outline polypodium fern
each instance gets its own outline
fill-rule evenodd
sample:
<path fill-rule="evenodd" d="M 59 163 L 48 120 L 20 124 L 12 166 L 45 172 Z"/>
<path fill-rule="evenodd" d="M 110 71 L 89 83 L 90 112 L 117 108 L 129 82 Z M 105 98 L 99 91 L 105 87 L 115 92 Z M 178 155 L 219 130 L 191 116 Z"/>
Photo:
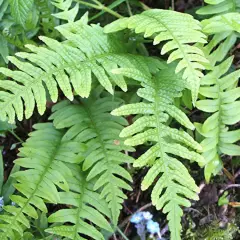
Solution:
<path fill-rule="evenodd" d="M 134 167 L 142 167 L 149 166 L 150 168 L 142 183 L 142 190 L 146 190 L 154 183 L 153 190 L 151 196 L 153 205 L 158 209 L 163 209 L 163 212 L 168 214 L 167 218 L 169 222 L 169 226 L 171 233 L 171 239 L 176 240 L 180 239 L 181 224 L 180 223 L 183 212 L 180 206 L 190 206 L 189 199 L 198 200 L 198 188 L 185 167 L 180 161 L 176 159 L 176 156 L 198 162 L 201 166 L 204 162 L 203 157 L 194 151 L 190 151 L 189 148 L 201 150 L 201 146 L 196 142 L 184 131 L 172 128 L 166 123 L 170 115 L 180 123 L 188 128 L 193 129 L 194 127 L 185 114 L 173 104 L 174 98 L 179 97 L 184 86 L 181 76 L 175 74 L 168 68 L 161 71 L 152 79 L 146 79 L 146 82 L 142 82 L 143 88 L 139 89 L 137 94 L 145 100 L 139 103 L 125 105 L 112 111 L 113 115 L 117 116 L 135 114 L 144 115 L 137 119 L 134 123 L 123 130 L 119 136 L 129 138 L 125 141 L 125 145 L 136 146 L 149 142 L 153 142 L 152 146 L 134 162 Z"/>
<path fill-rule="evenodd" d="M 84 157 L 83 170 L 90 170 L 86 180 L 89 181 L 98 176 L 98 179 L 94 186 L 94 192 L 101 188 L 101 197 L 104 197 L 108 203 L 112 218 L 113 223 L 117 224 L 119 214 L 122 207 L 122 203 L 126 196 L 121 189 L 131 190 L 131 186 L 124 180 L 131 181 L 131 175 L 121 165 L 125 163 L 130 163 L 133 159 L 121 151 L 131 151 L 132 147 L 125 146 L 119 138 L 119 133 L 127 123 L 127 122 L 124 118 L 111 116 L 109 112 L 119 105 L 119 101 L 110 97 L 99 98 L 96 102 L 93 97 L 86 100 L 82 99 L 79 104 L 72 104 L 66 100 L 53 107 L 54 112 L 50 118 L 53 119 L 54 126 L 57 128 L 69 128 L 64 137 L 65 140 L 72 140 L 81 142 L 87 145 L 88 149 L 83 156 Z"/>
<path fill-rule="evenodd" d="M 47 228 L 46 232 L 57 235 L 65 237 L 69 239 L 78 240 L 83 240 L 87 238 L 80 236 L 79 237 L 79 233 L 97 240 L 104 240 L 103 235 L 91 224 L 86 222 L 85 220 L 92 221 L 90 222 L 97 225 L 97 226 L 110 232 L 112 231 L 110 225 L 104 217 L 104 215 L 110 218 L 110 212 L 108 208 L 107 204 L 104 199 L 101 198 L 99 193 L 93 190 L 94 183 L 96 182 L 96 179 L 91 179 L 90 181 L 86 181 L 87 176 L 88 172 L 82 172 L 80 166 L 71 165 L 71 170 L 74 177 L 67 180 L 71 191 L 69 192 L 59 192 L 60 199 L 59 203 L 66 204 L 72 206 L 71 208 L 58 210 L 57 212 L 52 214 L 47 220 L 51 223 L 67 223 L 67 225 L 56 226 L 48 229 Z M 69 225 L 68 223 L 72 223 L 74 225 Z"/>
<path fill-rule="evenodd" d="M 202 63 L 208 62 L 204 56 L 203 52 L 198 48 L 191 44 L 198 43 L 206 43 L 205 36 L 201 31 L 200 23 L 190 15 L 167 10 L 152 9 L 154 10 L 148 10 L 140 14 L 127 18 L 123 18 L 111 23 L 104 28 L 107 33 L 121 30 L 127 28 L 134 29 L 136 33 L 144 33 L 144 37 L 150 37 L 153 35 L 155 45 L 161 42 L 166 42 L 162 48 L 161 54 L 171 52 L 167 62 L 169 63 L 176 60 L 180 60 L 175 71 L 179 72 L 184 69 L 183 78 L 187 80 L 187 86 L 192 92 L 193 104 L 197 99 L 198 90 L 200 85 L 200 80 L 203 75 L 200 69 L 205 69 Z"/>
<path fill-rule="evenodd" d="M 58 85 L 66 97 L 73 101 L 73 90 L 82 97 L 88 97 L 91 89 L 92 75 L 96 77 L 101 85 L 105 87 L 108 92 L 113 93 L 112 81 L 126 92 L 127 86 L 123 77 L 113 75 L 111 71 L 119 66 L 123 67 L 130 66 L 137 68 L 150 75 L 148 66 L 155 63 L 154 59 L 147 59 L 143 57 L 127 53 L 123 43 L 114 36 L 104 34 L 102 28 L 97 25 L 90 26 L 86 24 L 87 19 L 85 15 L 82 19 L 76 22 L 63 25 L 57 28 L 67 40 L 62 42 L 46 37 L 39 37 L 48 47 L 39 47 L 31 45 L 26 46 L 33 53 L 22 52 L 15 55 L 25 60 L 20 60 L 15 57 L 9 57 L 9 59 L 19 70 L 12 70 L 5 68 L 0 68 L 0 72 L 13 79 L 0 81 L 0 86 L 3 90 L 0 93 L 0 118 L 3 120 L 8 117 L 9 122 L 14 122 L 16 114 L 19 121 L 23 119 L 23 100 L 25 105 L 25 115 L 27 119 L 32 115 L 36 101 L 37 107 L 40 114 L 44 113 L 46 106 L 46 87 L 50 94 L 52 101 L 56 103 L 58 96 Z"/>
<path fill-rule="evenodd" d="M 14 195 L 9 198 L 17 204 L 16 206 L 5 206 L 4 209 L 6 213 L 0 216 L 1 223 L 0 234 L 1 239 L 5 240 L 8 239 L 15 240 L 18 236 L 22 236 L 25 229 L 30 227 L 30 225 L 28 217 L 34 218 L 38 217 L 36 209 L 47 213 L 47 208 L 44 202 L 53 203 L 57 204 L 60 200 L 60 196 L 59 193 L 60 189 L 64 191 L 69 191 L 69 186 L 67 181 L 72 178 L 72 173 L 65 163 L 77 163 L 81 160 L 81 156 L 77 156 L 80 152 L 85 150 L 83 144 L 72 141 L 63 141 L 63 136 L 64 132 L 56 130 L 51 123 L 33 125 L 36 131 L 30 133 L 30 137 L 21 149 L 19 154 L 20 158 L 15 161 L 14 163 L 26 169 L 15 173 L 12 176 L 18 181 L 14 185 L 21 195 Z"/>
<path fill-rule="evenodd" d="M 239 140 L 240 140 L 240 130 L 229 130 L 229 126 L 233 125 L 240 121 L 240 101 L 236 99 L 240 99 L 240 87 L 234 87 L 237 85 L 240 74 L 240 70 L 235 71 L 226 76 L 226 74 L 229 70 L 232 64 L 233 59 L 232 56 L 216 67 L 202 79 L 200 90 L 200 94 L 206 98 L 206 99 L 198 101 L 196 105 L 201 110 L 205 112 L 212 113 L 212 115 L 202 124 L 197 123 L 195 124 L 199 133 L 205 137 L 201 144 L 203 148 L 203 155 L 207 162 L 205 169 L 205 177 L 208 182 L 212 174 L 217 174 L 222 168 L 221 154 L 225 154 L 233 156 L 239 156 L 240 152 L 240 146 L 233 144 Z"/>

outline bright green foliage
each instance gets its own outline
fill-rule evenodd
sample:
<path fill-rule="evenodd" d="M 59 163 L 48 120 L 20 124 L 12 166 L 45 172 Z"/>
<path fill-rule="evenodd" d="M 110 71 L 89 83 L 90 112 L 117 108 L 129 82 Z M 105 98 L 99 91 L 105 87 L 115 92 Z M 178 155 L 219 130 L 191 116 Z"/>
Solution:
<path fill-rule="evenodd" d="M 204 1 L 207 3 L 212 4 L 205 7 L 200 8 L 197 12 L 199 14 L 211 14 L 211 15 L 215 14 L 220 13 L 220 14 L 204 20 L 201 23 L 203 28 L 203 32 L 210 36 L 213 35 L 213 36 L 209 43 L 204 46 L 203 50 L 206 56 L 208 56 L 209 64 L 208 68 L 211 69 L 215 66 L 217 62 L 222 62 L 236 41 L 239 36 L 240 30 L 239 26 L 240 16 L 239 12 L 237 12 L 240 8 L 240 2 L 235 4 L 235 0 L 231 0 L 221 1 L 214 0 L 212 1 Z"/>
<path fill-rule="evenodd" d="M 34 0 L 8 0 L 11 8 L 11 12 L 14 19 L 16 23 L 18 23 L 22 25 L 23 26 L 25 26 L 25 23 L 29 15 L 29 14 L 32 10 L 32 8 Z"/>
<path fill-rule="evenodd" d="M 87 220 L 101 228 L 107 230 L 111 232 L 112 230 L 109 224 L 103 215 L 110 217 L 110 212 L 106 203 L 103 199 L 100 198 L 100 194 L 93 190 L 93 187 L 96 181 L 92 178 L 90 181 L 86 181 L 87 174 L 88 172 L 83 173 L 80 167 L 73 164 L 71 170 L 74 177 L 68 179 L 68 183 L 71 191 L 69 192 L 63 192 L 59 193 L 60 199 L 59 203 L 63 204 L 67 204 L 73 207 L 66 209 L 62 209 L 51 215 L 47 220 L 51 223 L 61 223 L 63 224 L 67 222 L 73 224 L 72 226 L 66 225 L 57 226 L 47 229 L 46 232 L 66 237 L 69 239 L 78 240 L 82 240 L 87 239 L 79 236 L 79 233 L 97 240 L 104 240 L 104 238 L 100 232 L 93 225 L 86 222 L 83 220 Z"/>
<path fill-rule="evenodd" d="M 193 104 L 196 101 L 201 78 L 203 75 L 201 70 L 205 68 L 202 63 L 208 62 L 204 56 L 203 52 L 191 43 L 206 43 L 205 36 L 201 31 L 200 23 L 190 15 L 167 10 L 154 9 L 146 11 L 141 14 L 135 15 L 129 18 L 120 19 L 110 24 L 105 27 L 105 33 L 113 32 L 128 28 L 134 29 L 136 33 L 144 33 L 144 37 L 149 37 L 153 36 L 155 45 L 160 43 L 166 41 L 161 51 L 161 54 L 172 52 L 168 58 L 168 63 L 172 62 L 176 60 L 180 60 L 177 66 L 176 71 L 177 73 L 184 69 L 183 78 L 187 80 L 187 86 L 192 92 Z"/>
<path fill-rule="evenodd" d="M 132 162 L 132 158 L 122 152 L 123 151 L 132 151 L 132 147 L 125 146 L 119 138 L 119 134 L 123 127 L 127 125 L 127 121 L 124 118 L 111 116 L 109 112 L 121 104 L 116 100 L 111 97 L 105 97 L 97 100 L 92 99 L 84 100 L 83 98 L 79 104 L 71 104 L 67 101 L 64 101 L 56 105 L 53 109 L 54 113 L 51 117 L 56 128 L 69 128 L 65 134 L 63 139 L 67 141 L 72 140 L 84 143 L 86 144 L 88 149 L 83 156 L 84 158 L 83 171 L 90 171 L 87 177 L 87 181 L 89 181 L 96 177 L 99 177 L 94 185 L 94 191 L 101 190 L 101 197 L 106 199 L 111 213 L 113 223 L 117 224 L 118 217 L 122 206 L 123 201 L 127 196 L 123 193 L 122 189 L 131 190 L 131 188 L 126 181 L 131 181 L 131 175 L 120 165 Z"/>
<path fill-rule="evenodd" d="M 9 122 L 14 122 L 16 114 L 19 121 L 23 119 L 24 106 L 25 104 L 25 117 L 28 118 L 32 115 L 36 101 L 39 114 L 44 114 L 46 107 L 46 86 L 53 102 L 56 102 L 58 98 L 58 85 L 68 99 L 73 100 L 73 90 L 82 97 L 88 97 L 91 89 L 92 75 L 94 75 L 105 89 L 113 94 L 113 82 L 125 91 L 127 90 L 127 86 L 123 77 L 113 75 L 111 70 L 120 67 L 132 66 L 134 68 L 141 67 L 141 70 L 150 75 L 148 65 L 155 64 L 156 60 L 133 55 L 127 53 L 123 43 L 114 36 L 104 34 L 101 27 L 94 25 L 89 26 L 86 23 L 87 18 L 84 16 L 80 21 L 63 25 L 57 28 L 68 41 L 61 42 L 47 37 L 39 37 L 48 47 L 39 47 L 32 45 L 25 46 L 33 53 L 22 52 L 15 54 L 27 62 L 14 57 L 7 58 L 20 70 L 12 70 L 5 68 L 0 68 L 0 72 L 13 79 L 15 81 L 4 80 L 0 82 L 0 87 L 6 91 L 0 91 L 0 116 L 3 121 L 8 117 Z"/>
<path fill-rule="evenodd" d="M 194 127 L 183 112 L 174 105 L 174 97 L 180 97 L 184 85 L 181 76 L 176 75 L 169 68 L 163 70 L 152 79 L 150 79 L 146 82 L 142 83 L 143 88 L 139 88 L 137 94 L 145 100 L 140 103 L 130 104 L 122 106 L 111 113 L 116 116 L 135 114 L 141 115 L 133 124 L 127 127 L 121 132 L 120 136 L 129 138 L 125 141 L 125 145 L 136 146 L 149 142 L 153 143 L 151 147 L 134 162 L 134 167 L 142 167 L 149 166 L 150 168 L 142 183 L 142 190 L 145 190 L 154 184 L 151 196 L 153 205 L 158 209 L 163 209 L 162 211 L 168 214 L 167 217 L 171 234 L 171 239 L 177 240 L 180 239 L 181 225 L 181 217 L 183 213 L 181 206 L 189 207 L 191 205 L 189 199 L 198 200 L 198 188 L 185 167 L 176 157 L 176 156 L 198 162 L 200 166 L 204 164 L 204 160 L 202 156 L 194 151 L 189 150 L 189 148 L 197 150 L 201 150 L 201 146 L 193 140 L 191 136 L 182 130 L 169 127 L 166 122 L 170 116 L 186 127 L 191 129 L 195 128 Z"/>
<path fill-rule="evenodd" d="M 240 97 L 240 88 L 236 87 L 240 76 L 240 70 L 235 71 L 225 76 L 231 66 L 233 58 L 229 58 L 225 61 L 216 67 L 202 79 L 200 90 L 200 94 L 206 97 L 206 99 L 198 101 L 196 105 L 200 110 L 213 114 L 202 124 L 196 124 L 197 129 L 205 138 L 201 144 L 203 148 L 203 155 L 207 162 L 205 169 L 205 176 L 207 181 L 209 181 L 212 174 L 217 174 L 222 167 L 221 154 L 225 154 L 233 156 L 240 156 L 240 146 L 233 144 L 240 140 L 240 130 L 229 130 L 228 126 L 233 125 L 240 121 L 240 101 L 238 100 Z"/>
<path fill-rule="evenodd" d="M 239 0 L 204 0 L 205 2 L 206 3 L 210 5 L 208 5 L 203 7 L 198 10 L 197 13 L 202 15 L 206 15 L 221 14 L 231 12 L 235 12 L 240 10 L 240 4 Z"/>
<path fill-rule="evenodd" d="M 73 22 L 78 12 L 79 6 L 79 4 L 75 3 L 75 5 L 72 9 L 71 7 L 73 2 L 73 0 L 52 0 L 52 4 L 62 11 L 60 12 L 52 15 L 55 16 L 57 18 L 67 20 L 69 22 Z"/>
<path fill-rule="evenodd" d="M 8 238 L 15 240 L 17 236 L 22 236 L 25 229 L 31 227 L 27 216 L 34 218 L 38 217 L 36 209 L 47 213 L 47 208 L 44 202 L 54 203 L 57 204 L 60 200 L 59 190 L 69 191 L 69 185 L 67 181 L 72 178 L 72 173 L 65 163 L 78 163 L 79 159 L 78 154 L 85 150 L 84 146 L 81 143 L 73 141 L 63 141 L 63 132 L 56 130 L 51 123 L 47 123 L 43 124 L 37 124 L 33 127 L 37 130 L 31 133 L 30 132 L 30 137 L 20 150 L 19 159 L 14 163 L 26 169 L 15 173 L 12 176 L 18 181 L 14 186 L 22 195 L 14 195 L 9 198 L 17 204 L 17 206 L 5 206 L 4 209 L 7 213 L 0 216 L 2 221 L 0 231 L 1 229 L 0 237 L 4 240 Z"/>

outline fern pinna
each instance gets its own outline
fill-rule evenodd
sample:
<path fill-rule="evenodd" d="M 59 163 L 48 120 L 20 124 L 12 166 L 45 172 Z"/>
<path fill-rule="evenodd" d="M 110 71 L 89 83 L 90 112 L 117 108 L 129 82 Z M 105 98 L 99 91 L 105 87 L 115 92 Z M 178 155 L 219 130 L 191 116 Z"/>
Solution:
<path fill-rule="evenodd" d="M 175 240 L 180 239 L 182 210 L 180 206 L 190 206 L 189 199 L 198 200 L 198 188 L 185 167 L 176 157 L 183 158 L 198 162 L 201 166 L 205 163 L 202 156 L 194 151 L 189 150 L 188 147 L 197 150 L 201 150 L 201 146 L 189 135 L 185 132 L 168 126 L 167 121 L 169 117 L 175 118 L 180 123 L 184 126 L 190 129 L 194 129 L 194 127 L 185 114 L 173 104 L 175 97 L 180 97 L 184 84 L 181 77 L 175 74 L 169 68 L 161 71 L 152 79 L 147 77 L 141 84 L 143 87 L 138 90 L 137 94 L 145 100 L 139 103 L 125 105 L 114 110 L 112 114 L 116 116 L 137 114 L 141 116 L 131 125 L 122 130 L 120 137 L 128 137 L 124 144 L 132 146 L 137 146 L 149 142 L 154 142 L 152 146 L 134 162 L 134 167 L 142 167 L 149 166 L 150 168 L 142 183 L 142 189 L 146 190 L 152 185 L 156 178 L 158 179 L 153 188 L 152 195 L 152 203 L 159 209 L 163 209 L 163 212 L 168 214 L 169 227 L 171 232 L 171 239 Z M 129 75 L 129 71 L 124 70 L 120 72 Z M 132 74 L 133 79 L 136 76 Z"/>
<path fill-rule="evenodd" d="M 238 100 L 240 97 L 240 88 L 235 86 L 238 84 L 238 80 L 240 76 L 240 70 L 235 71 L 227 75 L 226 74 L 231 66 L 233 59 L 232 56 L 217 66 L 202 79 L 200 90 L 200 94 L 207 98 L 198 101 L 196 105 L 201 110 L 208 113 L 212 113 L 203 124 L 196 123 L 195 125 L 200 134 L 205 137 L 201 144 L 203 148 L 203 155 L 207 162 L 205 169 L 205 177 L 208 182 L 212 174 L 216 175 L 222 168 L 221 154 L 226 154 L 232 156 L 239 156 L 240 152 L 240 147 L 234 143 L 240 140 L 240 130 L 229 130 L 230 126 L 240 122 L 240 101 Z"/>

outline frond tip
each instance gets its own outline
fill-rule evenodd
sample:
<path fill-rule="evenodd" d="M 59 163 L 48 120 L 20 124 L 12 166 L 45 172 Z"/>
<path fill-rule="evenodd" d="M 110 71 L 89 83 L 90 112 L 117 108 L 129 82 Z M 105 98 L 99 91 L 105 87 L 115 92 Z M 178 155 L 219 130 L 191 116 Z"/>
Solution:
<path fill-rule="evenodd" d="M 208 62 L 203 53 L 199 48 L 193 45 L 196 43 L 206 43 L 206 37 L 202 32 L 200 23 L 190 15 L 167 10 L 151 9 L 153 10 L 148 10 L 140 14 L 127 18 L 120 19 L 110 24 L 105 27 L 105 32 L 108 33 L 117 31 L 128 28 L 130 29 L 134 29 L 136 33 L 144 33 L 144 37 L 149 37 L 153 36 L 154 40 L 153 44 L 158 44 L 162 42 L 166 42 L 162 48 L 161 54 L 165 54 L 171 52 L 168 59 L 168 63 L 179 60 L 176 70 L 177 73 L 184 69 L 183 77 L 187 82 L 187 86 L 192 92 L 192 99 L 194 104 L 197 99 L 201 76 L 203 77 L 201 70 L 205 69 L 203 63 Z"/>

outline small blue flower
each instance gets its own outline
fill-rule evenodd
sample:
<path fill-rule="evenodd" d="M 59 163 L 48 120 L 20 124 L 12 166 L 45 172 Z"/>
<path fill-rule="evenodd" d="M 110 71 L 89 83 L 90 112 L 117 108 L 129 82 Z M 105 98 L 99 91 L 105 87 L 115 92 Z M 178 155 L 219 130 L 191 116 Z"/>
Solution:
<path fill-rule="evenodd" d="M 0 197 L 0 211 L 4 210 L 3 209 L 4 203 L 4 198 L 2 197 Z"/>
<path fill-rule="evenodd" d="M 142 212 L 143 217 L 145 220 L 149 220 L 152 219 L 153 215 L 149 212 L 145 211 L 147 212 Z"/>
<path fill-rule="evenodd" d="M 143 216 L 142 212 L 138 212 L 136 213 L 131 217 L 130 222 L 133 223 L 138 224 L 139 223 L 144 219 Z"/>
<path fill-rule="evenodd" d="M 154 220 L 149 220 L 147 223 L 147 229 L 149 233 L 154 234 L 159 234 L 160 232 L 160 228 L 158 223 L 153 221 Z"/>
<path fill-rule="evenodd" d="M 11 202 L 11 204 L 12 206 L 16 206 L 16 203 L 15 202 Z"/>

